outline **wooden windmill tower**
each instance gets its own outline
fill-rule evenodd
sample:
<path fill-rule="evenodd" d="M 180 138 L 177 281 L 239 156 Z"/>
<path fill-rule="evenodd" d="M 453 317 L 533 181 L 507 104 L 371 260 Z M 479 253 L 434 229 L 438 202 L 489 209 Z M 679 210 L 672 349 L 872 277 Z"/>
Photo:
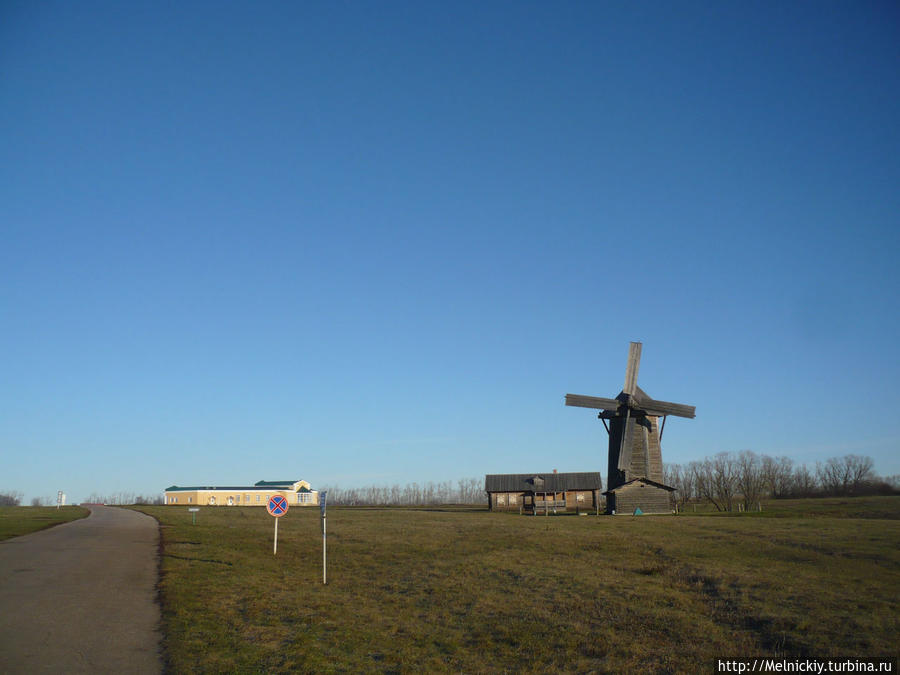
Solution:
<path fill-rule="evenodd" d="M 609 436 L 607 487 L 607 512 L 634 513 L 638 508 L 643 513 L 667 513 L 671 511 L 669 494 L 675 489 L 664 484 L 660 443 L 667 416 L 694 418 L 696 407 L 651 399 L 637 384 L 642 344 L 631 341 L 626 371 L 624 388 L 615 399 L 570 394 L 566 394 L 565 405 L 601 410 L 597 416 L 603 421 Z"/>

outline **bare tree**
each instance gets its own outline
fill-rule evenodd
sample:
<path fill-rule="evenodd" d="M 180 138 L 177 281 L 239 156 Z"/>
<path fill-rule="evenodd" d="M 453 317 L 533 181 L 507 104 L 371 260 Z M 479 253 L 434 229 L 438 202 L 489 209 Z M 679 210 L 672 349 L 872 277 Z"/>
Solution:
<path fill-rule="evenodd" d="M 856 495 L 867 491 L 875 481 L 875 476 L 873 471 L 874 463 L 870 456 L 848 455 L 847 456 L 830 458 L 823 464 L 817 463 L 817 477 L 824 493 L 828 495 Z"/>
<path fill-rule="evenodd" d="M 755 453 L 745 450 L 740 453 L 736 461 L 736 486 L 741 495 L 743 506 L 745 511 L 750 509 L 760 501 L 765 485 L 761 460 Z"/>
<path fill-rule="evenodd" d="M 664 464 L 663 482 L 668 485 L 675 488 L 674 498 L 680 509 L 695 496 L 694 473 L 690 467 L 684 467 L 678 464 Z"/>
<path fill-rule="evenodd" d="M 23 493 L 15 491 L 5 491 L 0 493 L 0 506 L 20 506 Z"/>
<path fill-rule="evenodd" d="M 698 463 L 693 463 L 699 496 L 709 501 L 719 511 L 732 511 L 737 484 L 737 466 L 733 455 L 725 452 L 720 452 L 711 459 L 708 458 Z"/>
<path fill-rule="evenodd" d="M 697 493 L 699 498 L 706 500 L 713 504 L 718 511 L 724 510 L 718 502 L 718 497 L 715 487 L 711 460 L 708 458 L 698 462 L 693 462 L 689 465 L 690 469 L 694 476 Z"/>
<path fill-rule="evenodd" d="M 845 468 L 837 458 L 830 458 L 824 464 L 817 462 L 816 467 L 816 474 L 818 481 L 822 488 L 823 492 L 829 495 L 839 495 L 844 493 L 845 487 L 849 481 L 849 474 L 845 473 Z"/>
<path fill-rule="evenodd" d="M 793 460 L 784 456 L 776 458 L 765 455 L 761 456 L 761 471 L 764 483 L 764 490 L 774 498 L 778 498 L 786 496 L 790 491 L 792 482 L 793 466 Z"/>
<path fill-rule="evenodd" d="M 864 491 L 875 479 L 874 469 L 874 462 L 870 456 L 848 455 L 841 459 L 847 468 L 847 474 L 849 477 L 848 494 L 858 494 Z"/>
<path fill-rule="evenodd" d="M 685 504 L 689 501 L 694 499 L 697 497 L 696 486 L 696 477 L 693 471 L 690 470 L 690 467 L 686 467 L 682 476 L 683 504 Z"/>
<path fill-rule="evenodd" d="M 792 473 L 790 487 L 788 493 L 793 497 L 810 497 L 815 495 L 819 487 L 816 476 L 811 472 L 805 464 L 796 467 Z"/>
<path fill-rule="evenodd" d="M 472 477 L 464 481 L 465 485 L 461 495 L 461 503 L 468 504 L 476 504 L 484 501 L 485 496 L 483 483 L 477 478 Z"/>

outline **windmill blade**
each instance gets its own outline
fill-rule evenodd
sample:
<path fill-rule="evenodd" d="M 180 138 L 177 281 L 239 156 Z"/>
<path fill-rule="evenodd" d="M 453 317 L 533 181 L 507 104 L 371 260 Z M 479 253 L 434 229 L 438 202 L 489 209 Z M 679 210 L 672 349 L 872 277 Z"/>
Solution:
<path fill-rule="evenodd" d="M 602 410 L 616 410 L 620 404 L 619 400 L 613 399 L 573 394 L 566 394 L 565 405 L 570 406 L 581 407 Z"/>
<path fill-rule="evenodd" d="M 625 419 L 620 448 L 618 463 L 618 469 L 624 471 L 630 470 L 631 462 L 635 419 L 629 416 L 630 411 L 629 409 Z"/>
<path fill-rule="evenodd" d="M 622 391 L 630 396 L 634 395 L 637 384 L 637 380 L 641 354 L 642 343 L 638 342 L 630 342 L 628 360 L 626 368 L 625 383 Z"/>
<path fill-rule="evenodd" d="M 669 415 L 687 418 L 694 418 L 696 408 L 693 406 L 656 400 L 647 398 L 640 401 L 640 407 L 650 415 L 659 416 Z"/>

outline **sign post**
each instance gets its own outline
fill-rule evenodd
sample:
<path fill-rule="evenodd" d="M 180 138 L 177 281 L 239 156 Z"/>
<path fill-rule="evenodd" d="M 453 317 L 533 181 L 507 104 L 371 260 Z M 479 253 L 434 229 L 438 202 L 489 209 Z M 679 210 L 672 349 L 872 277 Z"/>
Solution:
<path fill-rule="evenodd" d="M 281 495 L 274 495 L 269 500 L 267 504 L 267 510 L 269 514 L 275 517 L 274 542 L 273 555 L 277 554 L 278 519 L 286 513 L 289 507 L 286 498 Z"/>
<path fill-rule="evenodd" d="M 192 524 L 195 525 L 196 523 L 196 514 L 199 510 L 200 509 L 195 507 L 193 508 L 189 508 L 188 511 L 191 512 L 192 516 Z"/>
<path fill-rule="evenodd" d="M 323 585 L 327 585 L 327 572 L 326 563 L 327 559 L 326 554 L 326 508 L 327 490 L 319 493 L 321 513 L 322 530 L 323 540 Z"/>

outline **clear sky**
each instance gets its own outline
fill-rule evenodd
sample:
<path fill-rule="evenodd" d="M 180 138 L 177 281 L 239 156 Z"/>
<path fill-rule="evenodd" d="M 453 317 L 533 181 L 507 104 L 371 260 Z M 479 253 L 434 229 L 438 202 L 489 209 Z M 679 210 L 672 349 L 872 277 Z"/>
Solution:
<path fill-rule="evenodd" d="M 493 473 L 605 470 L 607 434 L 592 411 L 563 406 L 566 392 L 613 397 L 622 389 L 629 340 L 644 342 L 639 384 L 653 397 L 697 406 L 696 420 L 669 419 L 663 441 L 664 461 L 684 463 L 722 451 L 752 450 L 810 463 L 850 453 L 871 455 L 880 474 L 900 473 L 900 271 L 900 6 L 895 2 L 12 2 L 0 5 L 0 490 L 83 499 L 93 491 L 156 494 L 170 484 L 248 484 L 260 479 L 304 478 L 317 487 L 440 481 Z"/>

